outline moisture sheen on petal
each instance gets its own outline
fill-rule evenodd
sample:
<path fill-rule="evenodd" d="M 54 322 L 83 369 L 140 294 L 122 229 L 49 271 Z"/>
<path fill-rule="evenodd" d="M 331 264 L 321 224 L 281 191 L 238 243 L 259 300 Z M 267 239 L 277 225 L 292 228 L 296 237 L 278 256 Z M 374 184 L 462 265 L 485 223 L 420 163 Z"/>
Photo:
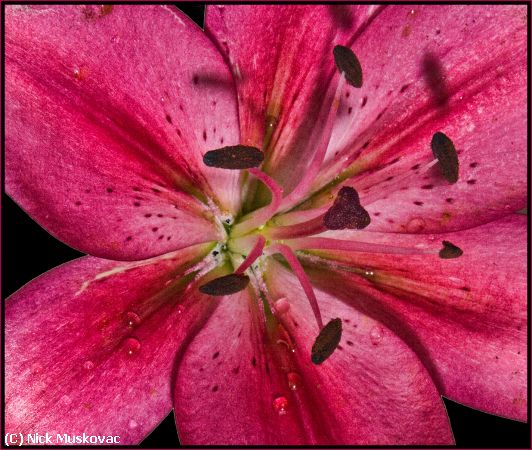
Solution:
<path fill-rule="evenodd" d="M 458 181 L 459 163 L 455 147 L 451 139 L 441 132 L 436 132 L 433 136 L 431 143 L 432 150 L 435 158 L 439 160 L 439 166 L 443 176 L 449 183 L 453 184 Z"/>
<path fill-rule="evenodd" d="M 362 229 L 368 226 L 371 221 L 369 214 L 361 205 L 357 191 L 351 187 L 342 187 L 338 193 L 332 207 L 326 213 L 323 220 L 325 227 L 331 230 L 348 229 Z"/>
<path fill-rule="evenodd" d="M 320 332 L 311 350 L 311 359 L 314 364 L 319 365 L 329 358 L 337 347 L 340 341 L 342 333 L 342 323 L 340 318 L 336 318 L 327 323 Z"/>
<path fill-rule="evenodd" d="M 460 257 L 463 253 L 461 249 L 450 242 L 448 241 L 443 241 L 442 244 L 443 244 L 443 248 L 439 251 L 439 257 L 443 259 L 451 259 Z"/>
<path fill-rule="evenodd" d="M 234 146 L 227 146 L 219 149 L 208 151 L 203 157 L 204 164 L 210 167 L 238 170 L 247 169 L 257 167 L 261 164 L 264 158 L 264 155 L 262 151 L 256 147 L 240 145 Z"/>
<path fill-rule="evenodd" d="M 199 287 L 199 291 L 205 294 L 216 296 L 222 296 L 236 293 L 246 288 L 250 280 L 248 276 L 239 274 L 232 274 L 214 279 Z"/>
<path fill-rule="evenodd" d="M 338 45 L 334 47 L 333 52 L 335 63 L 339 71 L 345 73 L 346 81 L 351 85 L 358 88 L 362 87 L 362 82 L 363 82 L 361 65 L 358 59 L 352 50 L 344 46 Z"/>

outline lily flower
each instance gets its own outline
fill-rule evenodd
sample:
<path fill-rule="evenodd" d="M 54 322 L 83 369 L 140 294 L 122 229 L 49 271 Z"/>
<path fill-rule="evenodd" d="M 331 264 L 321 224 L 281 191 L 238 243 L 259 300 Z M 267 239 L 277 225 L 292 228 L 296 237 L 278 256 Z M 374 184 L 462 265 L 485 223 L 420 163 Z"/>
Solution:
<path fill-rule="evenodd" d="M 527 420 L 526 217 L 515 213 L 526 205 L 526 5 L 207 6 L 204 31 L 172 6 L 80 5 L 7 5 L 5 27 L 6 146 L 5 161 L 6 191 L 33 219 L 58 239 L 88 255 L 40 275 L 6 300 L 5 432 L 120 436 L 120 444 L 138 444 L 173 408 L 181 444 L 453 444 L 453 437 L 441 395 L 480 410 L 517 420 Z"/>

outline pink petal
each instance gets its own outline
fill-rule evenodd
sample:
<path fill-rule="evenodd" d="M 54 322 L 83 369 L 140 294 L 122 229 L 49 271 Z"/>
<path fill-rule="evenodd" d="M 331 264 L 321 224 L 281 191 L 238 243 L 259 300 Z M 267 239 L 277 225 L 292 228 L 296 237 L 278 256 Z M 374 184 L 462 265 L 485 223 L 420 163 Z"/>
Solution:
<path fill-rule="evenodd" d="M 335 71 L 332 50 L 336 43 L 343 44 L 350 35 L 363 26 L 379 8 L 374 6 L 341 6 L 235 5 L 207 6 L 205 21 L 205 27 L 224 53 L 233 71 L 239 96 L 239 116 L 243 143 L 262 147 L 265 134 L 275 128 L 266 154 L 267 158 L 264 167 L 283 187 L 287 194 L 300 181 L 293 175 L 307 167 L 315 147 L 307 145 L 320 115 L 321 102 L 332 102 L 335 89 L 327 89 Z"/>
<path fill-rule="evenodd" d="M 371 230 L 410 232 L 409 222 L 420 216 L 425 221 L 422 232 L 440 232 L 463 229 L 485 223 L 526 206 L 526 111 L 526 7 L 514 5 L 474 5 L 419 6 L 387 7 L 355 41 L 352 47 L 362 62 L 365 80 L 363 87 L 347 97 L 329 151 L 328 160 L 314 189 L 333 179 L 344 165 L 344 159 L 355 160 L 356 173 L 363 172 L 348 183 L 359 189 L 362 203 L 372 215 Z M 418 169 L 433 158 L 430 146 L 432 135 L 441 130 L 455 143 L 460 163 L 459 182 L 450 186 L 435 167 L 424 173 Z M 428 77 L 437 78 L 444 77 L 429 88 Z"/>
<path fill-rule="evenodd" d="M 514 215 L 505 219 L 468 230 L 444 235 L 424 235 L 357 233 L 357 238 L 404 246 L 439 247 L 443 238 L 460 247 L 465 253 L 457 259 L 443 260 L 436 255 L 411 256 L 337 252 L 319 252 L 323 256 L 334 259 L 337 275 L 324 277 L 320 270 L 310 271 L 309 276 L 325 289 L 351 305 L 376 314 L 386 311 L 393 319 L 397 330 L 417 352 L 439 381 L 441 394 L 469 406 L 513 419 L 526 420 L 527 406 L 527 377 L 526 238 L 526 217 Z M 340 238 L 349 237 L 347 232 L 329 233 Z"/>
<path fill-rule="evenodd" d="M 295 277 L 274 262 L 274 267 L 269 273 L 274 280 L 271 284 L 276 293 L 286 294 L 291 306 L 290 311 L 280 318 L 284 326 L 280 328 L 272 321 L 265 327 L 264 314 L 254 298 L 246 291 L 223 300 L 200 332 L 194 337 L 179 363 L 175 385 L 174 405 L 179 435 L 182 444 L 219 445 L 405 444 L 448 444 L 453 442 L 447 416 L 441 400 L 429 376 L 413 352 L 399 339 L 382 326 L 383 339 L 379 346 L 372 344 L 369 335 L 378 322 L 361 314 L 330 296 L 318 291 L 317 295 L 326 317 L 348 318 L 353 322 L 345 327 L 342 341 L 343 351 L 338 350 L 319 367 L 310 363 L 310 349 L 317 334 L 314 318 L 307 300 Z M 290 350 L 293 344 L 296 352 Z"/>
<path fill-rule="evenodd" d="M 202 162 L 202 154 L 211 148 L 238 143 L 238 120 L 231 75 L 217 50 L 200 29 L 173 7 L 91 5 L 61 6 L 39 8 L 11 6 L 6 11 L 6 191 L 36 220 L 50 232 L 73 247 L 95 255 L 117 259 L 139 259 L 170 251 L 184 246 L 216 239 L 218 235 L 206 206 L 190 194 L 207 201 L 205 195 L 215 198 L 223 212 L 235 213 L 239 206 L 238 173 L 207 168 Z"/>
<path fill-rule="evenodd" d="M 120 444 L 138 444 L 171 410 L 170 384 L 174 358 L 184 339 L 200 325 L 213 306 L 213 301 L 192 289 L 181 295 L 185 285 L 178 284 L 184 271 L 209 248 L 197 246 L 142 262 L 124 263 L 85 257 L 60 266 L 35 279 L 11 296 L 6 302 L 5 369 L 6 432 L 63 434 L 118 435 L 121 439 Z"/>

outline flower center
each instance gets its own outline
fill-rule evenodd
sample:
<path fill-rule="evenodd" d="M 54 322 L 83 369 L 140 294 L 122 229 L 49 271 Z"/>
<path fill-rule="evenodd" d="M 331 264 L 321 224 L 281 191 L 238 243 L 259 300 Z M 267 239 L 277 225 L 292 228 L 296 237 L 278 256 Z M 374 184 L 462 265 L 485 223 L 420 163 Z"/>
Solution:
<path fill-rule="evenodd" d="M 433 254 L 443 259 L 460 257 L 463 252 L 458 246 L 447 241 L 442 241 L 442 248 L 418 246 L 408 248 L 370 242 L 314 236 L 326 231 L 348 229 L 359 230 L 371 225 L 371 216 L 361 203 L 358 193 L 353 186 L 340 186 L 332 205 L 301 211 L 296 208 L 311 195 L 311 187 L 323 163 L 346 83 L 357 88 L 362 87 L 362 68 L 357 58 L 349 48 L 337 45 L 332 52 L 339 72 L 337 86 L 331 103 L 324 102 L 321 117 L 325 118 L 322 127 L 315 127 L 308 143 L 315 151 L 307 170 L 295 188 L 286 195 L 276 181 L 258 168 L 264 160 L 264 153 L 258 148 L 242 145 L 230 146 L 208 151 L 203 158 L 205 165 L 223 170 L 246 170 L 248 174 L 263 183 L 271 195 L 270 203 L 245 215 L 233 224 L 231 218 L 218 217 L 226 230 L 228 238 L 212 255 L 198 270 L 197 276 L 210 280 L 200 285 L 199 291 L 209 295 L 223 296 L 235 293 L 247 288 L 250 283 L 257 297 L 262 299 L 267 322 L 272 316 L 272 310 L 280 314 L 289 309 L 290 298 L 273 299 L 266 288 L 261 268 L 266 258 L 281 256 L 288 264 L 301 285 L 313 312 L 319 331 L 311 352 L 311 359 L 314 364 L 320 364 L 332 354 L 340 342 L 342 326 L 340 319 L 333 319 L 324 326 L 318 302 L 311 283 L 297 256 L 297 252 L 315 250 L 328 250 L 410 255 Z M 441 131 L 433 135 L 430 145 L 435 159 L 426 164 L 422 172 L 437 164 L 443 177 L 451 184 L 458 180 L 459 162 L 453 142 Z M 217 278 L 208 275 L 220 264 L 226 264 L 229 259 L 234 272 Z M 276 120 L 268 115 L 266 130 L 264 140 L 269 143 Z"/>

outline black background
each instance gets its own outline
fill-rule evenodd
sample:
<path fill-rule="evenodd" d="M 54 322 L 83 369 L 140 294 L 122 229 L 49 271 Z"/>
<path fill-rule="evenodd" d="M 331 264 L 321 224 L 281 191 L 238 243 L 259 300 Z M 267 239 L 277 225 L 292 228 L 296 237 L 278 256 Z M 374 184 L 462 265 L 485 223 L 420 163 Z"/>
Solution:
<path fill-rule="evenodd" d="M 33 278 L 58 265 L 83 255 L 63 244 L 51 236 L 34 222 L 12 201 L 2 193 L 2 295 L 4 299 Z M 474 410 L 445 399 L 445 403 L 450 419 L 457 446 L 464 447 L 491 448 L 530 448 L 530 430 L 527 424 L 501 418 Z M 173 412 L 142 442 L 141 447 L 151 448 L 164 447 L 175 447 L 179 445 Z M 181 4 L 177 5 L 198 24 L 202 25 L 204 8 L 200 5 Z"/>

